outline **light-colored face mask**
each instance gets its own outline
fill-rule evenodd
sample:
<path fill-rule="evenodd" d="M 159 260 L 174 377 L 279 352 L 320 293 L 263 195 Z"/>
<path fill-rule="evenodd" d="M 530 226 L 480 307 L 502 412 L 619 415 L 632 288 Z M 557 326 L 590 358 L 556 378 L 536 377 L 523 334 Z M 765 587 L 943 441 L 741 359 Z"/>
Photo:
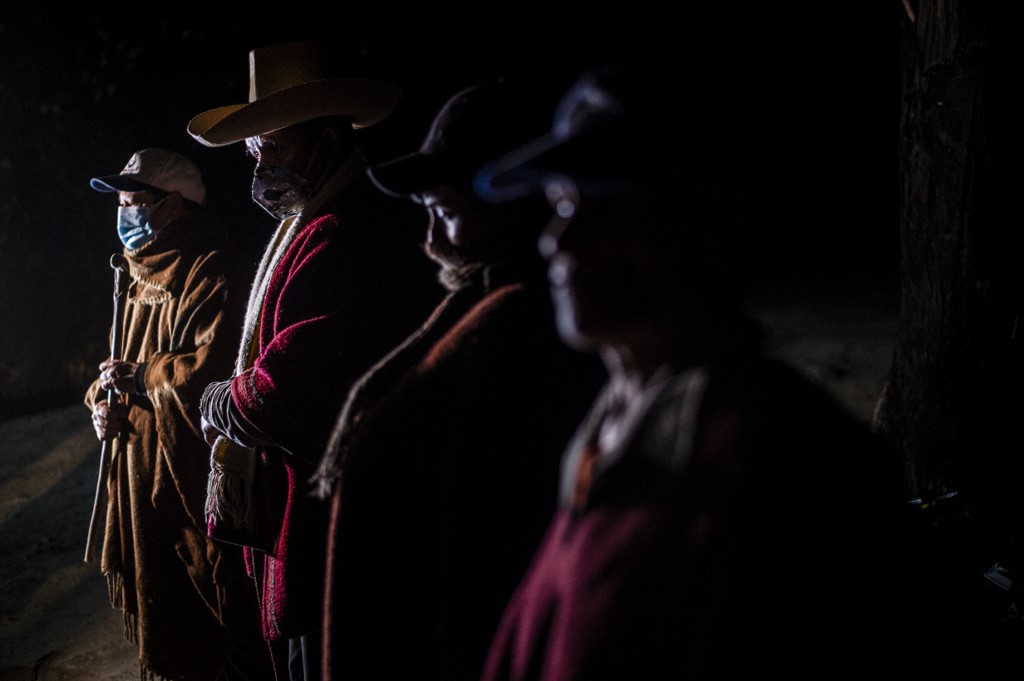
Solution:
<path fill-rule="evenodd" d="M 260 166 L 255 169 L 252 191 L 252 199 L 277 220 L 282 220 L 301 211 L 312 194 L 310 183 L 301 176 L 282 166 Z"/>
<path fill-rule="evenodd" d="M 119 206 L 117 214 L 117 230 L 119 238 L 126 248 L 133 251 L 138 249 L 155 239 L 157 235 L 151 224 L 151 206 Z"/>
<path fill-rule="evenodd" d="M 246 139 L 246 143 L 249 154 L 258 160 L 254 175 L 251 191 L 253 201 L 277 220 L 283 220 L 302 211 L 310 199 L 322 185 L 330 163 L 330 155 L 323 157 L 323 163 L 316 163 L 322 157 L 321 152 L 325 134 L 321 133 L 314 146 L 304 171 L 298 172 L 294 171 L 287 167 L 270 162 L 273 157 L 264 156 L 262 137 Z"/>

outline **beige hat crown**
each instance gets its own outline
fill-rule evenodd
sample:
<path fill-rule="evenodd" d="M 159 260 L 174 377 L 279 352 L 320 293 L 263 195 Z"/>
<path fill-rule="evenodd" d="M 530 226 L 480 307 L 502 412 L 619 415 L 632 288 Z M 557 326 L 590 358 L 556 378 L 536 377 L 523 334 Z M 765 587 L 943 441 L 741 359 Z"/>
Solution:
<path fill-rule="evenodd" d="M 166 192 L 178 192 L 186 199 L 198 204 L 204 204 L 206 191 L 200 170 L 196 164 L 181 154 L 161 148 L 149 148 L 136 151 L 119 174 L 92 178 L 89 185 L 97 191 L 108 192 L 122 191 L 135 192 L 157 189 Z"/>
<path fill-rule="evenodd" d="M 195 116 L 187 126 L 188 133 L 205 146 L 223 146 L 322 116 L 347 116 L 355 129 L 367 127 L 384 119 L 393 111 L 402 94 L 396 86 L 375 80 L 356 78 L 336 78 L 328 76 L 324 60 L 316 44 L 303 41 L 293 41 L 251 50 L 249 57 L 249 90 L 248 103 L 218 107 Z"/>

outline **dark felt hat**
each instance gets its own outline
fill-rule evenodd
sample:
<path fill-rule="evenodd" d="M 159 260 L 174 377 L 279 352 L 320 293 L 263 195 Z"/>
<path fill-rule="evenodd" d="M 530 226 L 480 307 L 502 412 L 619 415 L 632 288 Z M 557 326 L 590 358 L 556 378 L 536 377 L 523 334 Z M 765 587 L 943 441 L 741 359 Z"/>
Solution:
<path fill-rule="evenodd" d="M 525 142 L 546 130 L 550 122 L 544 102 L 524 91 L 519 85 L 504 80 L 473 85 L 462 90 L 449 98 L 434 118 L 431 126 L 419 150 L 371 167 L 369 175 L 380 190 L 392 196 L 413 198 L 421 193 L 445 184 L 463 184 L 470 186 L 475 172 L 487 161 Z"/>

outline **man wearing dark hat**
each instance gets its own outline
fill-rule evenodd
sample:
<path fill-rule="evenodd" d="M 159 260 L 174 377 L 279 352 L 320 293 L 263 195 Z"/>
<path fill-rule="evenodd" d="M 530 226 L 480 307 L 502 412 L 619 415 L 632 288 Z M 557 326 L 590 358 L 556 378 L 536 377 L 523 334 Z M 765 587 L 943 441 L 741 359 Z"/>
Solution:
<path fill-rule="evenodd" d="M 243 142 L 255 163 L 251 197 L 278 222 L 257 271 L 245 317 L 234 376 L 207 386 L 201 406 L 204 430 L 212 446 L 207 518 L 210 535 L 242 544 L 260 593 L 264 637 L 289 650 L 288 673 L 292 679 L 318 679 L 327 505 L 309 495 L 309 481 L 325 447 L 345 395 L 358 377 L 413 330 L 440 296 L 420 250 L 419 215 L 382 197 L 365 176 L 367 162 L 356 144 L 355 131 L 380 122 L 392 112 L 401 94 L 394 86 L 373 80 L 331 77 L 326 54 L 310 42 L 288 42 L 251 51 L 249 103 L 220 107 L 195 116 L 187 129 L 202 144 L 215 147 Z"/>
<path fill-rule="evenodd" d="M 325 678 L 477 681 L 491 633 L 508 598 L 527 564 L 555 502 L 559 454 L 605 377 L 597 359 L 568 349 L 558 338 L 536 239 L 551 211 L 539 196 L 501 205 L 481 201 L 472 191 L 471 178 L 481 162 L 543 130 L 548 118 L 534 90 L 528 94 L 507 82 L 474 85 L 453 95 L 439 111 L 419 151 L 373 167 L 370 178 L 387 194 L 420 204 L 430 217 L 425 247 L 449 293 L 423 326 L 369 372 L 350 394 L 321 465 L 319 480 L 331 504 L 325 625 Z"/>
<path fill-rule="evenodd" d="M 759 193 L 782 162 L 766 143 L 785 130 L 760 107 L 764 100 L 739 72 L 701 80 L 701 69 L 676 71 L 644 63 L 589 72 L 561 99 L 551 132 L 489 163 L 476 178 L 478 191 L 496 202 L 543 192 L 557 215 L 541 236 L 561 335 L 572 347 L 601 354 L 610 378 L 564 452 L 558 507 L 532 564 L 509 604 L 492 644 L 483 678 L 487 681 L 571 681 L 751 678 L 776 673 L 788 678 L 865 677 L 880 665 L 905 662 L 914 655 L 915 584 L 923 565 L 903 550 L 910 535 L 900 463 L 818 385 L 763 351 L 758 325 L 746 313 L 744 297 L 764 239 L 782 228 Z M 866 636 L 851 635 L 851 622 L 864 622 Z"/>
<path fill-rule="evenodd" d="M 138 150 L 119 174 L 91 179 L 93 189 L 118 195 L 117 226 L 128 274 L 120 359 L 101 362 L 100 375 L 89 387 L 85 399 L 100 441 L 117 441 L 111 461 L 100 568 L 108 580 L 112 604 L 124 613 L 126 636 L 137 643 L 143 677 L 196 680 L 273 678 L 269 650 L 254 623 L 255 594 L 241 564 L 241 549 L 216 542 L 207 536 L 204 505 L 208 474 L 208 448 L 201 435 L 198 403 L 206 385 L 232 367 L 250 273 L 237 257 L 224 229 L 205 208 L 206 191 L 199 167 L 183 155 L 159 147 Z M 113 389 L 119 398 L 110 405 L 105 396 Z"/>

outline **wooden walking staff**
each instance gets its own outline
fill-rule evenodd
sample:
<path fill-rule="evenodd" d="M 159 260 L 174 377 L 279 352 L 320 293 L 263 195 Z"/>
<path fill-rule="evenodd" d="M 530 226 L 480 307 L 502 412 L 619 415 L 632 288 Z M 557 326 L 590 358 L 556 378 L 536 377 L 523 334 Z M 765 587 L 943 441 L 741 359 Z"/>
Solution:
<path fill-rule="evenodd" d="M 89 563 L 94 561 L 97 546 L 101 540 L 101 528 L 104 524 L 106 508 L 109 467 L 112 456 L 112 449 L 119 439 L 115 437 L 112 441 L 102 441 L 98 478 L 87 539 L 84 560 Z M 110 265 L 114 270 L 113 319 L 111 334 L 111 360 L 120 360 L 123 310 L 123 302 L 125 290 L 124 283 L 126 268 L 126 260 L 121 254 L 116 253 L 111 256 Z M 108 405 L 113 405 L 116 396 L 112 388 L 107 394 Z"/>

